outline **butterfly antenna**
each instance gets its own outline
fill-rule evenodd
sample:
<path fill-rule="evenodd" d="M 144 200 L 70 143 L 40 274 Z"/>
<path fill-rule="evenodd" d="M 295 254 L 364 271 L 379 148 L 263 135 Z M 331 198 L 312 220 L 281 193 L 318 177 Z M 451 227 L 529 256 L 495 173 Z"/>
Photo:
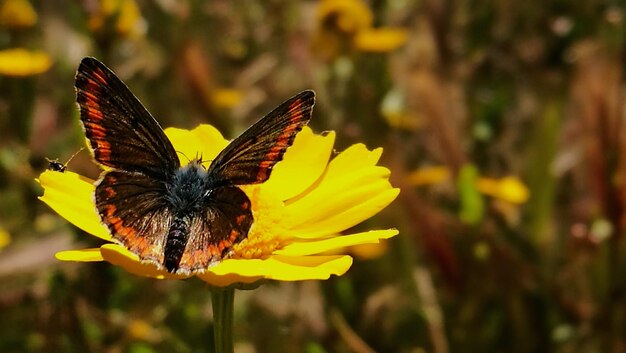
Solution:
<path fill-rule="evenodd" d="M 65 164 L 66 165 L 68 165 L 72 159 L 82 151 L 86 148 L 84 147 L 82 147 L 70 157 Z"/>
<path fill-rule="evenodd" d="M 181 151 L 176 151 L 176 153 L 178 153 L 185 157 L 189 163 L 190 159 Z"/>

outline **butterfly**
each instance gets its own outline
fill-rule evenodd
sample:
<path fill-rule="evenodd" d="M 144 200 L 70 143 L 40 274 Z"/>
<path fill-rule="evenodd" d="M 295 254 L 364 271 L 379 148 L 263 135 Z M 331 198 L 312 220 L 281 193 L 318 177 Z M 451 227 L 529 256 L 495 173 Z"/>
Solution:
<path fill-rule="evenodd" d="M 314 91 L 306 90 L 287 100 L 250 127 L 234 140 L 212 160 L 207 169 L 202 164 L 199 157 L 182 166 L 173 146 L 158 123 L 124 83 L 109 69 L 95 58 L 86 57 L 80 63 L 75 80 L 81 122 L 94 158 L 104 169 L 95 185 L 95 205 L 101 219 L 115 239 L 144 262 L 149 262 L 171 273 L 190 274 L 202 272 L 232 255 L 233 246 L 246 238 L 254 220 L 250 199 L 238 186 L 265 182 L 294 140 L 297 134 L 310 120 L 315 99 Z"/>
<path fill-rule="evenodd" d="M 62 173 L 65 172 L 69 163 L 77 154 L 81 152 L 84 148 L 81 148 L 69 158 L 66 163 L 61 163 L 58 158 L 53 160 L 48 158 L 45 158 L 48 163 L 48 170 Z"/>

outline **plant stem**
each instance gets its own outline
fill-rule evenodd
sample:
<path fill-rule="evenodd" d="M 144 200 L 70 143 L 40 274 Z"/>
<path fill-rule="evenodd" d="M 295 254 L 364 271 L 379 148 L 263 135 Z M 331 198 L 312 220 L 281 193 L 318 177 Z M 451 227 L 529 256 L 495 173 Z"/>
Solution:
<path fill-rule="evenodd" d="M 235 289 L 231 288 L 211 288 L 214 325 L 214 335 L 215 353 L 234 353 L 232 332 L 233 326 L 234 300 L 234 293 Z"/>

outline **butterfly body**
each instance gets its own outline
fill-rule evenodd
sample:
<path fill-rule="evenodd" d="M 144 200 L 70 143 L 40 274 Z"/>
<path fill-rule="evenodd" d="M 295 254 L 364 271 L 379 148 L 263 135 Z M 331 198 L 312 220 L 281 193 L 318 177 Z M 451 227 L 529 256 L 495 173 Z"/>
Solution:
<path fill-rule="evenodd" d="M 215 256 L 226 258 L 231 245 L 241 240 L 241 236 L 247 234 L 254 218 L 249 207 L 250 202 L 246 194 L 234 185 L 221 185 L 217 180 L 213 180 L 199 160 L 193 160 L 187 165 L 177 170 L 172 177 L 166 184 L 166 194 L 165 198 L 173 218 L 169 228 L 164 249 L 164 266 L 168 271 L 173 272 L 178 268 L 189 238 L 189 230 L 193 223 L 195 218 L 206 217 L 203 213 L 210 209 L 208 218 L 215 218 L 214 213 L 220 204 L 220 200 L 214 197 L 218 194 L 217 190 L 231 194 L 230 197 L 235 199 L 239 198 L 241 204 L 246 205 L 247 211 L 242 214 L 247 222 L 238 225 L 236 221 L 237 236 L 218 246 Z M 221 226 L 233 228 L 233 224 Z"/>
<path fill-rule="evenodd" d="M 81 120 L 95 160 L 106 168 L 96 183 L 95 200 L 97 211 L 114 238 L 143 261 L 151 263 L 172 273 L 190 274 L 203 271 L 232 255 L 233 246 L 246 238 L 254 220 L 250 198 L 237 186 L 262 183 L 269 178 L 274 166 L 279 162 L 299 131 L 309 122 L 314 100 L 314 92 L 305 91 L 289 99 L 246 130 L 215 157 L 207 169 L 198 158 L 182 166 L 171 143 L 157 122 L 117 76 L 96 59 L 84 58 L 79 67 L 76 78 L 77 101 L 81 111 Z"/>

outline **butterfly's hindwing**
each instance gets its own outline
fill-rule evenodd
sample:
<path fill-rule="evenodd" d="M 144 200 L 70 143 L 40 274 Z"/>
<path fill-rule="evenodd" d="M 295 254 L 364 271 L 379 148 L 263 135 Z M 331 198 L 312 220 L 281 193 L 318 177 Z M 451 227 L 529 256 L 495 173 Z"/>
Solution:
<path fill-rule="evenodd" d="M 253 222 L 253 218 L 250 200 L 242 190 L 234 186 L 214 188 L 206 198 L 206 207 L 204 211 L 189 218 L 188 237 L 185 250 L 182 254 L 179 261 L 179 267 L 191 271 L 202 271 L 217 263 L 230 255 L 233 246 L 246 238 Z"/>
<path fill-rule="evenodd" d="M 163 183 L 140 173 L 133 173 L 113 170 L 104 173 L 96 187 L 96 206 L 103 222 L 109 229 L 113 237 L 141 259 L 158 264 L 163 264 L 163 257 L 165 238 L 173 218 L 164 196 L 165 192 Z"/>

